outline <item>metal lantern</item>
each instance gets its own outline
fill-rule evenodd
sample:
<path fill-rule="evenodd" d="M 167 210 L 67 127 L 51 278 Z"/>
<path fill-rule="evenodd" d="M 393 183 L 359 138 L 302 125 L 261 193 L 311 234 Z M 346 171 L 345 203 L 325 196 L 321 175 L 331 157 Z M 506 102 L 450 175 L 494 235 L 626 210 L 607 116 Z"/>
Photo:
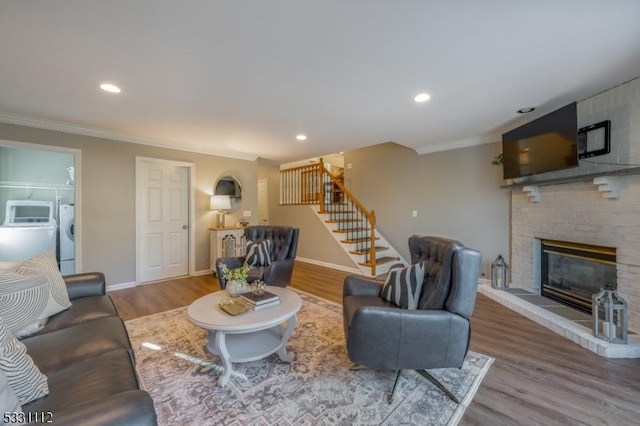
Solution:
<path fill-rule="evenodd" d="M 592 296 L 592 308 L 593 328 L 594 336 L 605 340 L 612 343 L 616 343 L 627 344 L 627 338 L 628 309 L 626 303 L 617 293 L 612 284 L 608 283 L 600 292 Z"/>
<path fill-rule="evenodd" d="M 508 271 L 509 267 L 502 256 L 500 254 L 491 266 L 491 282 L 492 288 L 502 290 L 508 288 Z"/>

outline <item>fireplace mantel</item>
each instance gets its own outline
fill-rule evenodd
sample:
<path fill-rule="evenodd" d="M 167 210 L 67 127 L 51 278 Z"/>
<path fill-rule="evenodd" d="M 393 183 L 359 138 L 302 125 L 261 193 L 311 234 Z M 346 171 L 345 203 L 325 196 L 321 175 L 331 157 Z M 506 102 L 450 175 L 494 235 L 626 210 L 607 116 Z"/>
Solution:
<path fill-rule="evenodd" d="M 550 179 L 530 180 L 529 179 L 500 186 L 500 188 L 508 189 L 519 188 L 527 186 L 544 186 L 564 184 L 568 183 L 593 180 L 600 177 L 633 175 L 640 174 L 640 167 L 631 167 L 612 171 L 591 173 L 587 174 Z"/>
<path fill-rule="evenodd" d="M 608 199 L 618 199 L 620 195 L 620 191 L 619 176 L 601 176 L 593 178 L 593 185 L 596 187 L 597 191 L 602 193 L 602 197 Z M 528 185 L 522 187 L 522 191 L 526 193 L 531 203 L 539 203 L 541 200 L 540 189 L 540 185 Z"/>
<path fill-rule="evenodd" d="M 613 171 L 585 174 L 577 176 L 573 176 L 553 179 L 533 181 L 521 182 L 501 186 L 501 188 L 522 188 L 522 191 L 526 193 L 530 203 L 539 203 L 541 200 L 540 187 L 554 185 L 558 185 L 591 180 L 597 191 L 602 193 L 602 197 L 608 199 L 618 199 L 620 193 L 619 184 L 619 176 L 627 176 L 640 174 L 640 167 L 634 167 Z"/>

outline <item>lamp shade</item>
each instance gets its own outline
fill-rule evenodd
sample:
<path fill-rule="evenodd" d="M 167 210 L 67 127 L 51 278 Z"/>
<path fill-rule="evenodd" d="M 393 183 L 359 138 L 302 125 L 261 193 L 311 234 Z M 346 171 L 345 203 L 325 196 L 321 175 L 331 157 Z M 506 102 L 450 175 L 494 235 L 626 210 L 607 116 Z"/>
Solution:
<path fill-rule="evenodd" d="M 213 195 L 210 199 L 210 210 L 227 210 L 231 208 L 230 196 L 220 195 Z"/>

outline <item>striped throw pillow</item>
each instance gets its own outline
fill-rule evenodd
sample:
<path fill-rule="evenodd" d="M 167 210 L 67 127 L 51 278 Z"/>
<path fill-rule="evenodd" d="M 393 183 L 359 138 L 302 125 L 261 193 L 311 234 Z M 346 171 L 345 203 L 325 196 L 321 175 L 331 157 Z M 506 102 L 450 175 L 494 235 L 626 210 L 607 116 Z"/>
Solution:
<path fill-rule="evenodd" d="M 264 240 L 259 243 L 255 243 L 252 241 L 247 241 L 246 246 L 246 263 L 251 266 L 267 266 L 271 265 L 271 240 Z"/>
<path fill-rule="evenodd" d="M 392 267 L 389 271 L 381 293 L 381 297 L 390 302 L 402 308 L 413 310 L 417 309 L 424 278 L 424 263 L 420 262 L 406 267 L 402 266 Z"/>
<path fill-rule="evenodd" d="M 13 391 L 9 385 L 8 380 L 2 369 L 0 369 L 0 407 L 3 411 L 3 415 L 6 413 L 17 413 L 22 412 L 19 402 Z"/>
<path fill-rule="evenodd" d="M 26 276 L 44 275 L 48 281 L 49 289 L 49 297 L 46 306 L 38 319 L 45 319 L 70 307 L 71 303 L 67 292 L 66 285 L 58 267 L 57 261 L 54 253 L 50 250 L 47 251 L 25 262 L 17 268 L 16 273 Z"/>
<path fill-rule="evenodd" d="M 20 337 L 23 335 L 22 330 L 31 329 L 36 332 L 38 328 L 36 324 L 44 326 L 41 316 L 48 304 L 50 295 L 49 286 L 47 278 L 44 274 L 32 275 L 23 275 L 13 272 L 0 272 L 0 310 L 5 320 L 7 327 L 11 332 Z"/>
<path fill-rule="evenodd" d="M 26 346 L 15 338 L 7 328 L 4 319 L 0 316 L 0 368 L 4 373 L 11 388 L 14 394 L 18 399 L 20 405 L 23 405 L 48 394 L 49 392 L 47 377 L 40 371 L 31 358 L 26 352 Z"/>

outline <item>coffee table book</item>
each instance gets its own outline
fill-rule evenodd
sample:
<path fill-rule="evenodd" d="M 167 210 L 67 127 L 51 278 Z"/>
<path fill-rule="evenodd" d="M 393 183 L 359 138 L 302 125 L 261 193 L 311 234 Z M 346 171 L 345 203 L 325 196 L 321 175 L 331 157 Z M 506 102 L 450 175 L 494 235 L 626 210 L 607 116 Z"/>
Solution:
<path fill-rule="evenodd" d="M 258 306 L 263 304 L 270 303 L 275 301 L 279 301 L 279 297 L 271 292 L 266 291 L 260 295 L 256 295 L 250 292 L 242 294 L 240 297 L 245 301 L 253 305 Z"/>
<path fill-rule="evenodd" d="M 257 311 L 279 305 L 281 300 L 277 299 L 270 302 L 261 304 L 259 305 L 255 305 L 251 304 L 251 309 Z"/>

